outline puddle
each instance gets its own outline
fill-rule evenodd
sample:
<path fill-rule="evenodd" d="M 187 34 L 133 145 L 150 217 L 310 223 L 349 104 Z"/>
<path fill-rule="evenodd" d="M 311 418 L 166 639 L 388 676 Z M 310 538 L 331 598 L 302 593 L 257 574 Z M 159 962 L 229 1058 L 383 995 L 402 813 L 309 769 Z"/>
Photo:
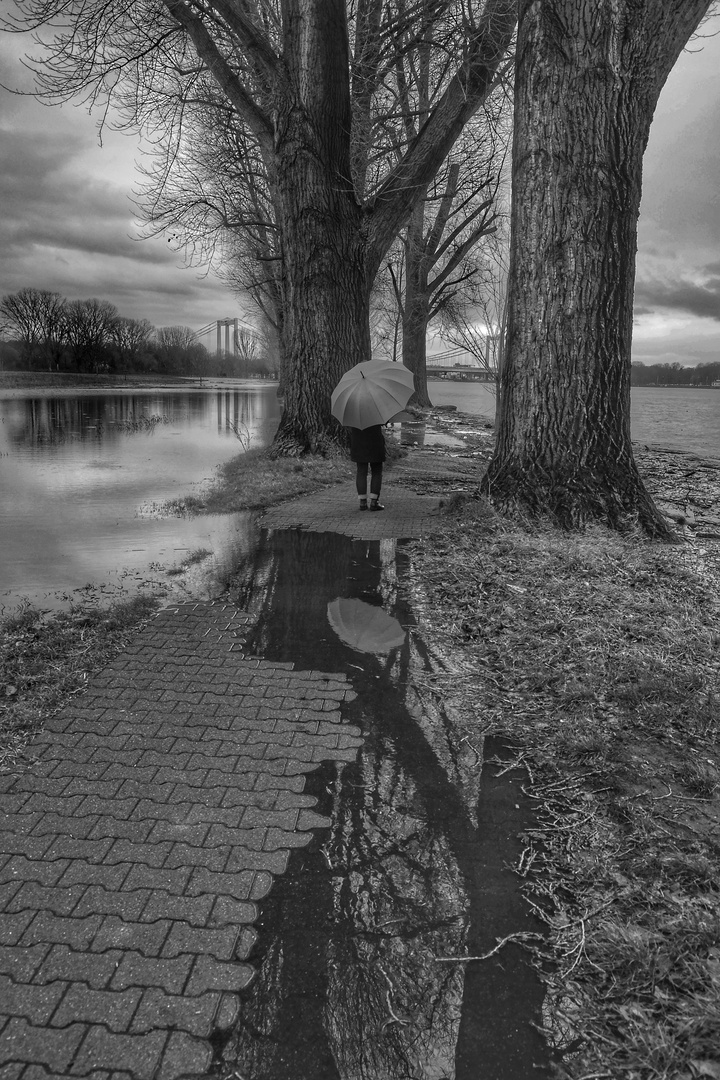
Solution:
<path fill-rule="evenodd" d="M 405 421 L 391 426 L 398 436 L 401 446 L 424 447 L 441 446 L 457 448 L 464 448 L 464 442 L 452 435 L 439 431 L 432 426 L 422 421 L 413 422 L 409 421 Z"/>
<path fill-rule="evenodd" d="M 358 694 L 343 710 L 345 719 L 361 728 L 365 742 L 355 764 L 322 766 L 310 775 L 306 791 L 318 797 L 318 810 L 332 819 L 332 828 L 317 833 L 310 847 L 293 852 L 288 872 L 278 879 L 262 906 L 256 947 L 250 959 L 259 973 L 242 1000 L 238 1027 L 217 1047 L 213 1075 L 243 1080 L 520 1080 L 547 1075 L 547 1050 L 531 1022 L 541 1023 L 542 988 L 520 947 L 511 944 L 487 961 L 462 962 L 462 957 L 481 955 L 510 932 L 540 930 L 521 900 L 516 876 L 508 869 L 521 850 L 517 836 L 533 819 L 519 787 L 524 777 L 507 773 L 501 779 L 468 748 L 442 710 L 417 722 L 406 703 L 410 665 L 422 663 L 422 647 L 399 592 L 404 562 L 403 549 L 393 541 L 371 542 L 298 531 L 262 532 L 255 556 L 230 585 L 230 595 L 257 618 L 247 651 L 304 669 L 344 672 Z M 502 744 L 488 740 L 484 757 L 504 754 Z"/>

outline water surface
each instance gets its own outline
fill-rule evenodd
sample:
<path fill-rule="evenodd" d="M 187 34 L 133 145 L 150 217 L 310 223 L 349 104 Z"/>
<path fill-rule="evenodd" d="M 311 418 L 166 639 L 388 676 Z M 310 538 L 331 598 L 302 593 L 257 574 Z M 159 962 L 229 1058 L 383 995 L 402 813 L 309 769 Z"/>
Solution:
<path fill-rule="evenodd" d="M 46 608 L 61 605 L 67 596 L 91 582 L 116 590 L 178 563 L 191 551 L 203 547 L 218 554 L 247 546 L 248 515 L 158 519 L 157 505 L 203 489 L 221 464 L 250 446 L 268 445 L 280 418 L 275 384 L 248 380 L 229 390 L 114 391 L 109 393 L 7 395 L 0 399 L 0 607 L 13 607 L 22 596 Z"/>
<path fill-rule="evenodd" d="M 634 441 L 692 453 L 702 456 L 720 458 L 720 388 L 633 387 L 631 393 L 631 434 Z M 453 404 L 460 410 L 495 420 L 495 389 L 483 383 L 431 379 L 428 383 L 430 398 L 434 405 Z"/>

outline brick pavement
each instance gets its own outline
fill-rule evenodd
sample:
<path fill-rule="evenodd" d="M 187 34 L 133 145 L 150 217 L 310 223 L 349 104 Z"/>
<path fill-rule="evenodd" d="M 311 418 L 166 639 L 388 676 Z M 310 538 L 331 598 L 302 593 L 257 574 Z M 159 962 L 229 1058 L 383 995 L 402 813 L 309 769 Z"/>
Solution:
<path fill-rule="evenodd" d="M 330 824 L 311 809 L 315 800 L 303 794 L 305 775 L 324 760 L 355 760 L 361 732 L 341 720 L 341 705 L 354 695 L 345 677 L 244 657 L 242 643 L 248 617 L 227 603 L 186 603 L 165 609 L 140 632 L 132 645 L 90 681 L 87 691 L 52 719 L 32 748 L 35 760 L 19 772 L 0 776 L 0 1080 L 53 1080 L 60 1077 L 87 1077 L 93 1080 L 165 1080 L 204 1075 L 212 1060 L 210 1037 L 231 1027 L 238 1011 L 238 994 L 254 975 L 249 958 L 258 903 L 287 866 L 290 849 L 307 844 L 313 828 Z M 366 515 L 375 530 L 392 521 L 391 515 Z"/>
<path fill-rule="evenodd" d="M 357 499 L 350 484 L 342 487 L 338 485 L 320 492 L 298 498 L 267 510 L 260 521 L 265 528 L 300 528 L 304 530 L 322 532 L 332 531 L 357 539 L 382 539 L 420 537 L 438 529 L 440 498 L 415 494 L 405 487 L 384 481 L 380 500 L 386 508 L 382 513 L 359 512 Z"/>

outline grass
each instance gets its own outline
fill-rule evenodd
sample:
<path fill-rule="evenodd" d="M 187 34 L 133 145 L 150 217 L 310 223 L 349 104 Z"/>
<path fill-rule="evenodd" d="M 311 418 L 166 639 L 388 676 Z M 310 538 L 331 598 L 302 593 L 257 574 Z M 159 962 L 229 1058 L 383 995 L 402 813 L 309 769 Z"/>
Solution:
<path fill-rule="evenodd" d="M 251 449 L 220 466 L 217 479 L 202 497 L 192 495 L 161 504 L 155 509 L 162 514 L 226 513 L 264 508 L 336 483 L 347 483 L 351 478 L 351 467 L 342 456 L 332 457 L 309 455 L 300 459 L 274 458 L 267 449 Z"/>
<path fill-rule="evenodd" d="M 177 566 L 172 567 L 166 570 L 167 576 L 177 576 L 182 574 L 184 570 L 203 561 L 213 553 L 207 548 L 199 548 L 188 553 Z"/>
<path fill-rule="evenodd" d="M 27 741 L 41 729 L 44 720 L 85 687 L 90 672 L 100 668 L 122 649 L 159 605 L 159 597 L 140 595 L 116 603 L 108 609 L 83 604 L 70 612 L 44 613 L 27 605 L 0 621 L 0 771 L 16 762 L 22 755 Z"/>
<path fill-rule="evenodd" d="M 548 939 L 534 955 L 547 983 L 546 1034 L 556 1053 L 558 1078 L 621 1077 L 636 1080 L 684 1080 L 720 1076 L 720 614 L 716 582 L 694 571 L 692 553 L 596 530 L 577 536 L 498 518 L 484 502 L 472 499 L 456 503 L 443 536 L 413 548 L 413 579 L 421 594 L 428 624 L 449 668 L 423 687 L 464 708 L 475 734 L 500 732 L 512 740 L 528 776 L 527 789 L 539 808 L 537 826 L 523 837 L 525 847 L 517 869 L 525 881 L 526 897 L 547 925 Z"/>

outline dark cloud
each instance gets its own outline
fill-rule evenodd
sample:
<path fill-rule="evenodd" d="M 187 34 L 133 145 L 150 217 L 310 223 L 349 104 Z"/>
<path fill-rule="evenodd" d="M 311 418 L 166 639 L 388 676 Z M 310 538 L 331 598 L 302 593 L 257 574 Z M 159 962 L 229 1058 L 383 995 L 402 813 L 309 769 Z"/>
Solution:
<path fill-rule="evenodd" d="M 0 296 L 29 286 L 49 289 L 71 299 L 93 296 L 113 302 L 123 315 L 150 319 L 155 325 L 186 324 L 197 326 L 214 319 L 239 314 L 237 301 L 211 278 L 185 266 L 162 237 L 142 239 L 130 195 L 133 177 L 131 157 L 135 145 L 124 139 L 106 140 L 106 148 L 99 149 L 93 124 L 78 127 L 78 113 L 41 109 L 41 119 L 58 117 L 51 131 L 38 131 L 36 114 L 32 123 L 15 115 L 14 126 L 0 125 L 0 207 Z"/>
<path fill-rule="evenodd" d="M 166 246 L 145 244 L 138 239 L 139 229 L 134 225 L 132 204 L 124 188 L 84 174 L 78 163 L 80 153 L 85 149 L 86 141 L 79 137 L 54 136 L 40 141 L 34 133 L 0 132 L 0 149 L 4 163 L 0 179 L 0 204 L 4 207 L 0 222 L 0 243 L 6 259 L 13 252 L 22 253 L 33 247 L 56 248 L 79 254 L 97 254 L 128 258 L 141 262 L 173 264 L 173 256 Z"/>
<path fill-rule="evenodd" d="M 646 314 L 661 308 L 684 311 L 697 316 L 720 321 L 720 278 L 710 278 L 703 284 L 681 279 L 671 281 L 641 280 L 637 282 L 635 292 L 636 303 L 635 314 Z"/>

